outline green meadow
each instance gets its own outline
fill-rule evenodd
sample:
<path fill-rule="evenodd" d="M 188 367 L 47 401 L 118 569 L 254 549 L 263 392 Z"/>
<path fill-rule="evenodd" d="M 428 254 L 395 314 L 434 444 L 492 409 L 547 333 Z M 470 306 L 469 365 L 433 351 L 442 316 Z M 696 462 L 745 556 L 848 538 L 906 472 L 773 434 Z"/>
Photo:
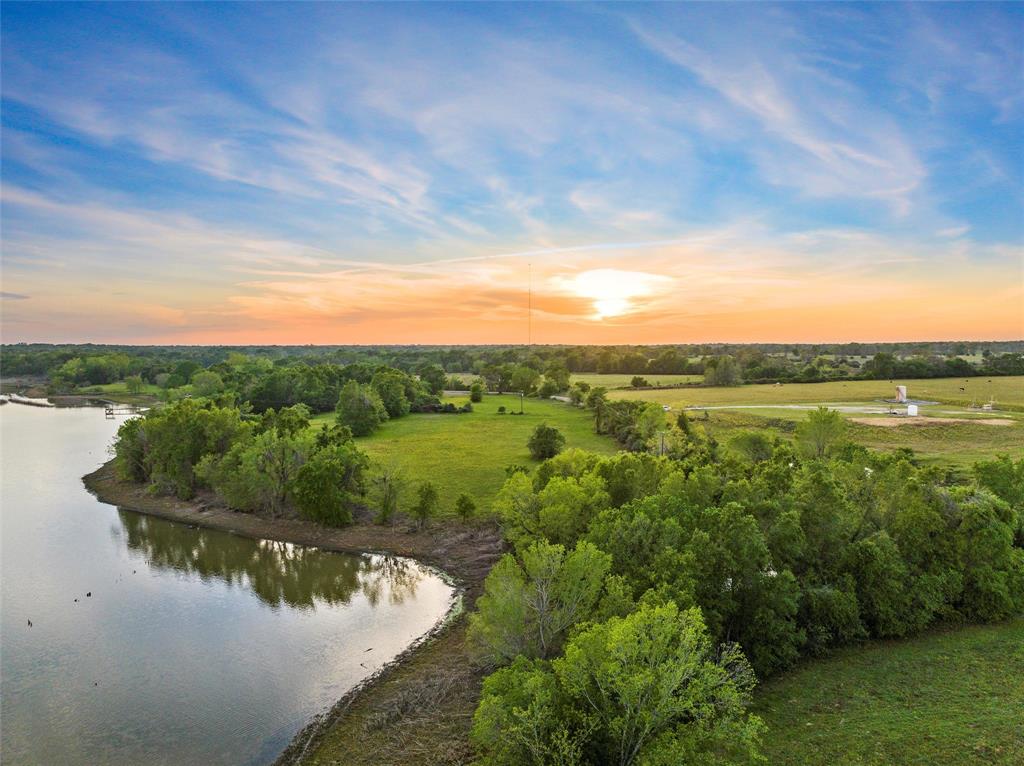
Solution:
<path fill-rule="evenodd" d="M 454 503 L 459 494 L 466 493 L 473 497 L 480 512 L 489 513 L 491 501 L 506 479 L 505 468 L 512 464 L 534 465 L 526 445 L 534 427 L 543 423 L 558 428 L 566 438 L 566 445 L 610 455 L 618 448 L 611 438 L 594 434 L 592 414 L 559 401 L 524 399 L 524 415 L 497 414 L 499 406 L 518 413 L 521 404 L 518 395 L 485 395 L 483 402 L 473 405 L 473 412 L 462 414 L 413 414 L 386 422 L 372 435 L 357 439 L 358 445 L 369 454 L 374 463 L 399 467 L 410 486 L 405 495 L 405 503 L 411 502 L 415 485 L 431 480 L 439 490 L 442 516 L 452 514 Z M 333 421 L 333 413 L 314 418 L 314 423 Z M 459 406 L 468 401 L 467 397 L 444 398 Z"/>
<path fill-rule="evenodd" d="M 958 628 L 899 641 L 876 641 L 861 647 L 842 650 L 830 658 L 811 661 L 758 687 L 755 710 L 766 722 L 765 750 L 768 763 L 778 766 L 928 766 L 935 764 L 1024 764 L 1024 617 L 1006 623 Z"/>
<path fill-rule="evenodd" d="M 612 373 L 605 374 L 595 373 L 578 373 L 571 376 L 571 383 L 582 382 L 587 383 L 593 387 L 601 386 L 610 389 L 631 388 L 631 382 L 634 377 L 643 377 L 650 386 L 678 386 L 684 384 L 699 383 L 703 381 L 703 375 L 673 374 L 644 374 L 640 375 Z"/>
<path fill-rule="evenodd" d="M 993 398 L 997 408 L 1024 412 L 1024 376 L 1003 377 L 946 378 L 888 381 L 884 380 L 836 381 L 821 383 L 753 384 L 730 387 L 698 387 L 648 391 L 642 390 L 616 391 L 610 394 L 613 398 L 642 399 L 670 405 L 676 409 L 688 406 L 771 405 L 846 403 L 872 403 L 895 397 L 895 385 L 907 385 L 910 399 L 928 400 L 966 408 L 973 403 L 981 405 Z"/>
<path fill-rule="evenodd" d="M 678 411 L 688 407 L 709 407 L 707 411 L 689 411 L 688 415 L 721 442 L 726 442 L 737 431 L 747 429 L 768 429 L 785 438 L 791 438 L 797 422 L 805 420 L 810 407 L 821 405 L 846 408 L 850 439 L 871 449 L 886 450 L 910 447 L 922 461 L 944 465 L 961 471 L 969 469 L 973 463 L 1003 452 L 1017 458 L 1024 457 L 1024 377 L 997 377 L 964 379 L 934 379 L 903 381 L 910 397 L 940 403 L 921 408 L 921 417 L 898 422 L 877 411 L 885 408 L 883 400 L 893 396 L 896 384 L 885 381 L 840 381 L 814 384 L 748 385 L 734 387 L 610 392 L 611 398 L 653 401 L 673 407 L 667 418 L 675 420 Z M 996 410 L 990 412 L 967 407 L 973 402 L 987 402 L 994 397 Z"/>

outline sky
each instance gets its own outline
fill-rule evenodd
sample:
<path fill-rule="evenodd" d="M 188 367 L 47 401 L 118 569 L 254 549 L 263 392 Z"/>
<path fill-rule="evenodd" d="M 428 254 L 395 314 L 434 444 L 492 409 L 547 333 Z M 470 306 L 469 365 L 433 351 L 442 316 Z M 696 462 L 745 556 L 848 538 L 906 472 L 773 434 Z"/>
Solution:
<path fill-rule="evenodd" d="M 243 344 L 824 342 L 1024 338 L 1024 6 L 1013 4 L 338 4 L 4 3 L 2 18 L 2 209 L 2 341 Z"/>

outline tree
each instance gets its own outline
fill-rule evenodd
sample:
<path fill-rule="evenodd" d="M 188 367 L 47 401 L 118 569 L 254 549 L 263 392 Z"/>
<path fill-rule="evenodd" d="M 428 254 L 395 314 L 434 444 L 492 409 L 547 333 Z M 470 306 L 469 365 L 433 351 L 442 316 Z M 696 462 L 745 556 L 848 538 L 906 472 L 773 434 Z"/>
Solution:
<path fill-rule="evenodd" d="M 482 402 L 485 389 L 484 385 L 478 381 L 473 383 L 470 387 L 470 401 L 474 403 L 478 403 Z"/>
<path fill-rule="evenodd" d="M 739 366 L 731 356 L 722 356 L 712 360 L 715 364 L 706 368 L 704 381 L 706 385 L 719 386 L 733 386 L 742 384 L 743 380 L 741 371 Z"/>
<path fill-rule="evenodd" d="M 410 412 L 410 402 L 406 395 L 407 385 L 407 376 L 398 370 L 390 369 L 385 369 L 376 373 L 373 377 L 370 385 L 380 398 L 389 417 L 394 418 L 402 417 Z"/>
<path fill-rule="evenodd" d="M 126 390 L 130 393 L 137 394 L 143 390 L 144 383 L 140 375 L 133 375 L 126 378 L 125 379 Z"/>
<path fill-rule="evenodd" d="M 554 381 L 545 378 L 537 390 L 537 393 L 540 398 L 547 399 L 557 394 L 560 389 Z"/>
<path fill-rule="evenodd" d="M 354 436 L 366 436 L 373 432 L 382 422 L 388 418 L 388 414 L 379 395 L 369 386 L 350 380 L 342 387 L 337 406 L 337 422 L 350 428 Z"/>
<path fill-rule="evenodd" d="M 598 601 L 604 580 L 611 564 L 610 557 L 588 542 L 581 542 L 568 554 L 563 546 L 540 541 L 525 549 L 521 565 L 513 556 L 506 554 L 494 567 L 484 583 L 484 593 L 477 601 L 477 611 L 470 616 L 469 636 L 483 658 L 494 664 L 504 664 L 519 655 L 546 659 L 559 651 L 567 631 L 575 624 L 588 618 Z"/>
<path fill-rule="evenodd" d="M 373 477 L 372 483 L 376 491 L 376 502 L 378 510 L 376 521 L 381 524 L 385 524 L 393 520 L 398 510 L 401 497 L 406 485 L 404 474 L 397 466 L 385 464 L 379 468 L 377 475 Z"/>
<path fill-rule="evenodd" d="M 530 367 L 524 366 L 516 366 L 512 372 L 510 378 L 510 390 L 526 394 L 530 394 L 535 391 L 540 375 L 537 371 Z"/>
<path fill-rule="evenodd" d="M 807 420 L 797 426 L 796 433 L 796 442 L 803 453 L 811 458 L 823 459 L 842 441 L 845 434 L 845 421 L 838 411 L 822 406 L 808 414 Z"/>
<path fill-rule="evenodd" d="M 442 367 L 436 364 L 425 364 L 416 369 L 421 380 L 432 394 L 438 394 L 443 390 L 446 378 L 445 372 Z"/>
<path fill-rule="evenodd" d="M 992 460 L 979 462 L 974 465 L 973 471 L 978 483 L 1014 507 L 1024 511 L 1024 458 L 1014 461 L 1007 454 L 1001 454 Z"/>
<path fill-rule="evenodd" d="M 633 376 L 631 380 L 630 384 L 632 388 L 645 388 L 649 386 L 648 381 L 644 377 L 638 376 Z"/>
<path fill-rule="evenodd" d="M 258 488 L 262 507 L 274 516 L 279 515 L 285 510 L 293 488 L 293 481 L 311 452 L 314 439 L 307 431 L 297 435 L 285 435 L 274 429 L 255 436 L 243 462 L 247 465 L 252 484 Z"/>
<path fill-rule="evenodd" d="M 439 498 L 437 490 L 433 483 L 429 482 L 424 482 L 418 489 L 418 499 L 412 510 L 412 515 L 420 529 L 424 528 L 430 518 L 436 514 Z"/>
<path fill-rule="evenodd" d="M 510 764 L 583 763 L 582 753 L 588 754 L 587 762 L 628 766 L 641 763 L 657 766 L 694 763 L 760 763 L 758 748 L 763 722 L 747 712 L 755 679 L 741 652 L 732 645 L 717 649 L 708 636 L 698 609 L 680 611 L 673 602 L 660 606 L 643 606 L 631 614 L 588 627 L 567 643 L 564 656 L 549 664 L 522 659 L 486 678 L 471 737 L 484 752 L 484 764 Z"/>
<path fill-rule="evenodd" d="M 543 373 L 545 378 L 553 383 L 556 387 L 556 391 L 563 391 L 569 389 L 570 377 L 570 372 L 562 361 L 553 361 L 546 366 Z"/>
<path fill-rule="evenodd" d="M 224 387 L 221 377 L 215 372 L 204 370 L 200 370 L 193 375 L 192 380 L 193 392 L 198 396 L 205 397 L 209 397 L 222 391 Z"/>
<path fill-rule="evenodd" d="M 476 509 L 476 505 L 472 498 L 467 493 L 463 493 L 458 496 L 455 505 L 455 509 L 458 516 L 464 521 L 470 520 L 475 513 Z"/>
<path fill-rule="evenodd" d="M 762 431 L 744 430 L 737 433 L 729 439 L 729 446 L 752 463 L 758 463 L 771 459 L 774 450 L 774 446 L 768 432 Z"/>
<path fill-rule="evenodd" d="M 565 446 L 565 436 L 556 428 L 541 424 L 535 428 L 527 444 L 532 457 L 537 460 L 543 460 L 556 456 Z"/>
<path fill-rule="evenodd" d="M 365 491 L 363 475 L 369 464 L 369 458 L 351 443 L 325 448 L 318 451 L 300 468 L 296 476 L 293 493 L 297 507 L 301 514 L 314 521 L 332 526 L 341 526 L 351 523 L 353 507 Z"/>

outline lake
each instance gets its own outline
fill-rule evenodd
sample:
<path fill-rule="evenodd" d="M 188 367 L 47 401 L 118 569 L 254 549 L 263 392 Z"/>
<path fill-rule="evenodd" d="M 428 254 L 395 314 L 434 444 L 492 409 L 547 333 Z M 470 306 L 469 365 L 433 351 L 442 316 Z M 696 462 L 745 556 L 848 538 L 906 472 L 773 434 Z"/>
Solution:
<path fill-rule="evenodd" d="M 348 555 L 177 524 L 102 504 L 86 491 L 80 478 L 108 459 L 107 449 L 122 419 L 110 420 L 97 408 L 44 409 L 11 404 L 0 407 L 0 527 L 2 546 L 0 620 L 0 710 L 3 763 L 108 766 L 147 764 L 264 764 L 272 762 L 305 723 L 429 630 L 449 610 L 455 591 L 431 570 L 406 559 L 375 555 Z"/>

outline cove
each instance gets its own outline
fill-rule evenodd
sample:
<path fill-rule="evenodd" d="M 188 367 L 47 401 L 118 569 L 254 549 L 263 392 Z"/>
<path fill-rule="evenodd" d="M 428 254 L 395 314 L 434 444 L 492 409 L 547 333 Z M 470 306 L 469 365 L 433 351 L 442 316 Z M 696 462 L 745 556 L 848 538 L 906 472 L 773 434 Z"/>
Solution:
<path fill-rule="evenodd" d="M 412 560 L 389 556 L 340 554 L 278 541 L 256 540 L 143 515 L 103 504 L 85 490 L 80 477 L 108 460 L 107 448 L 121 420 L 108 420 L 95 408 L 43 409 L 10 404 L 0 409 L 0 541 L 2 549 L 0 692 L 3 762 L 13 764 L 270 764 L 301 727 L 436 625 L 452 605 L 455 590 L 434 572 Z"/>

